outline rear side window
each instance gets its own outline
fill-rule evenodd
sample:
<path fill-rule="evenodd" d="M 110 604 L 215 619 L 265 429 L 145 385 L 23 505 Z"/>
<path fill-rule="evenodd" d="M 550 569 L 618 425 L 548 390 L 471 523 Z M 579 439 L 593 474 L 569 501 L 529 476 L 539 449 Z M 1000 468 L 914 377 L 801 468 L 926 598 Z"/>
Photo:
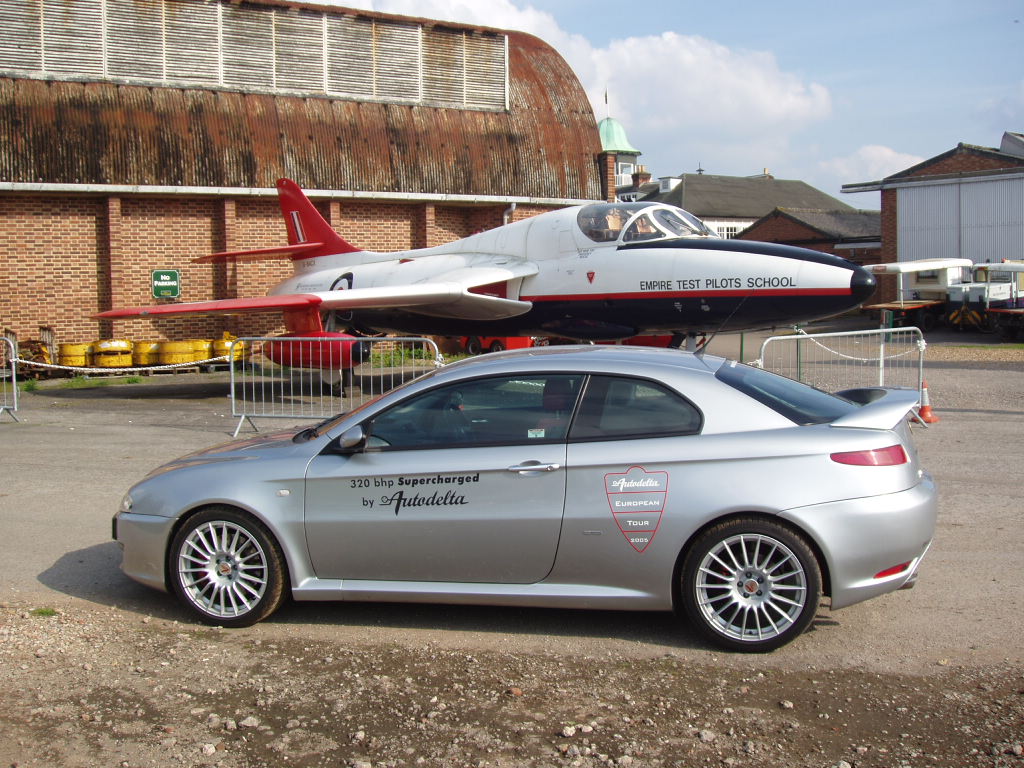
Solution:
<path fill-rule="evenodd" d="M 592 376 L 588 382 L 578 414 L 570 431 L 570 441 L 656 437 L 699 433 L 702 424 L 702 414 L 688 401 L 677 393 L 649 380 L 607 376 Z"/>
<path fill-rule="evenodd" d="M 722 365 L 716 373 L 716 378 L 796 423 L 802 425 L 829 423 L 852 411 L 857 410 L 858 406 L 850 401 L 787 378 L 756 368 L 730 361 Z"/>

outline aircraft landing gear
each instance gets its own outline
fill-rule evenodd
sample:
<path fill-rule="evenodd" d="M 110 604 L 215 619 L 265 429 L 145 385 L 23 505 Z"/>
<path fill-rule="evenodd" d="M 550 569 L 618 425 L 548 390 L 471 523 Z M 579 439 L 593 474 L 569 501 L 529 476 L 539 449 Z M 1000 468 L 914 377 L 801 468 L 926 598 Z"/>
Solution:
<path fill-rule="evenodd" d="M 676 332 L 669 343 L 667 348 L 678 349 L 684 349 L 684 351 L 695 352 L 707 342 L 707 336 L 704 334 L 698 334 L 691 332 L 682 333 Z M 698 335 L 700 338 L 698 342 Z"/>

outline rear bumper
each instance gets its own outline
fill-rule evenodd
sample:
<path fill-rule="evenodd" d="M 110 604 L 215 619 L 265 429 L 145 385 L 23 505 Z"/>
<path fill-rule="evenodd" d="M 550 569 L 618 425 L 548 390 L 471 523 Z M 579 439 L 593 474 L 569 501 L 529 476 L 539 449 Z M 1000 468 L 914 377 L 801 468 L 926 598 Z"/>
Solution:
<path fill-rule="evenodd" d="M 917 486 L 899 493 L 829 503 L 787 510 L 779 515 L 799 526 L 815 540 L 825 560 L 831 587 L 831 603 L 834 610 L 886 593 L 911 586 L 916 579 L 918 566 L 930 545 L 935 529 L 937 514 L 936 488 L 930 477 L 926 475 Z M 908 565 L 898 572 L 879 577 L 875 576 L 904 562 Z"/>

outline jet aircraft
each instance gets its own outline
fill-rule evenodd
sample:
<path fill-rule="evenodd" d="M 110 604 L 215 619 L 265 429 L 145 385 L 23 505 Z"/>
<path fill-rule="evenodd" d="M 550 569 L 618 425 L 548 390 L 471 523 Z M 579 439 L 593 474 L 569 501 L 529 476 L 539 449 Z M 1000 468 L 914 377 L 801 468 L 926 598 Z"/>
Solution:
<path fill-rule="evenodd" d="M 281 178 L 276 185 L 288 235 L 288 246 L 215 254 L 195 260 L 210 262 L 288 257 L 293 261 L 293 275 L 272 288 L 267 296 L 113 309 L 96 315 L 107 319 L 192 313 L 283 312 L 287 335 L 342 340 L 354 338 L 336 329 L 345 328 L 357 334 L 385 331 L 409 334 L 462 335 L 468 332 L 499 336 L 546 336 L 588 341 L 619 340 L 643 334 L 694 334 L 797 324 L 841 313 L 862 304 L 875 290 L 875 278 L 868 271 L 840 257 L 786 245 L 719 238 L 700 219 L 677 207 L 654 203 L 593 203 L 548 212 L 439 246 L 391 253 L 360 250 L 335 233 L 295 182 Z M 312 348 L 290 354 L 282 347 L 273 358 L 296 366 L 327 367 L 352 365 L 348 346 L 324 362 Z"/>

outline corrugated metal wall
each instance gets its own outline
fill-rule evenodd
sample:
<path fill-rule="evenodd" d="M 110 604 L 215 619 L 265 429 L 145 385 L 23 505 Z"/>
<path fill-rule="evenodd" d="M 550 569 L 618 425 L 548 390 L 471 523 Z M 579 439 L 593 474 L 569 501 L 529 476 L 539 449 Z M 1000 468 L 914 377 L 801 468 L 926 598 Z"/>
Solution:
<path fill-rule="evenodd" d="M 948 183 L 901 187 L 897 189 L 898 215 L 898 255 L 900 261 L 928 258 L 971 258 L 975 263 L 1024 258 L 1024 175 L 1009 178 L 974 181 L 952 181 Z"/>

